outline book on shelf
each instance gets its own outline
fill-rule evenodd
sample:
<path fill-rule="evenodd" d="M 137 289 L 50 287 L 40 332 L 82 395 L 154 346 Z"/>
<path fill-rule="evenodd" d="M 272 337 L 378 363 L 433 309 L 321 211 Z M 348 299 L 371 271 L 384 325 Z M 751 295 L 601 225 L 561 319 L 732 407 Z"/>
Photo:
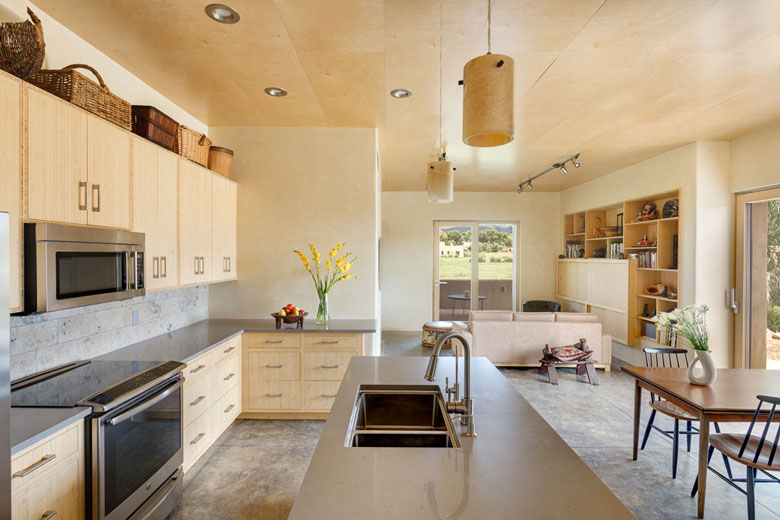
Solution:
<path fill-rule="evenodd" d="M 648 252 L 641 253 L 637 255 L 639 268 L 656 269 L 658 268 L 657 261 L 657 253 L 653 251 L 646 251 Z"/>
<path fill-rule="evenodd" d="M 623 258 L 624 250 L 623 241 L 617 241 L 615 242 L 610 242 L 608 250 L 608 258 L 614 259 Z"/>
<path fill-rule="evenodd" d="M 566 258 L 580 258 L 584 257 L 585 253 L 585 246 L 579 242 L 571 241 L 566 242 Z"/>

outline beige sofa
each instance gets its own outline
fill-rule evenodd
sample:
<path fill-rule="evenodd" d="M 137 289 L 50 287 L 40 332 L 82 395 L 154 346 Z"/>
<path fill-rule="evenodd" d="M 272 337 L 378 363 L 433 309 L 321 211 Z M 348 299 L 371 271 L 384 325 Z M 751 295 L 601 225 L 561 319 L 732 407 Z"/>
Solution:
<path fill-rule="evenodd" d="M 497 365 L 520 366 L 538 366 L 545 345 L 556 346 L 570 345 L 585 337 L 589 346 L 594 353 L 593 358 L 596 366 L 609 371 L 611 363 L 612 337 L 602 333 L 602 326 L 595 314 L 585 313 L 532 313 L 504 311 L 472 311 L 468 322 L 453 322 L 453 330 L 461 332 L 470 340 L 473 356 L 484 356 Z"/>

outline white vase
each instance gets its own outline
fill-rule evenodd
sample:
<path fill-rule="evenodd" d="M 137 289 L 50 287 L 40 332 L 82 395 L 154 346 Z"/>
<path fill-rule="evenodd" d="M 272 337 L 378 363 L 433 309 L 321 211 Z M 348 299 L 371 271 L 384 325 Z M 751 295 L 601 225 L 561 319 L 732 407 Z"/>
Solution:
<path fill-rule="evenodd" d="M 713 384 L 717 377 L 717 370 L 713 360 L 709 351 L 695 350 L 695 357 L 693 361 L 689 366 L 687 372 L 689 380 L 693 384 L 704 386 L 708 386 Z M 697 375 L 696 370 L 697 364 L 701 364 L 701 373 Z"/>

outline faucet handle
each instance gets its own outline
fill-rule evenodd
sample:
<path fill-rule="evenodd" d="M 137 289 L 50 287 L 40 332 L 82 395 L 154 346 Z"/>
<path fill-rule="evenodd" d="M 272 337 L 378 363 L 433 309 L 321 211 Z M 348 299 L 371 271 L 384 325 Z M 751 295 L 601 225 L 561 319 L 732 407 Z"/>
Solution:
<path fill-rule="evenodd" d="M 447 394 L 447 400 L 449 403 L 452 399 L 452 395 L 457 392 L 457 388 L 458 387 L 454 386 L 453 387 L 449 386 L 449 380 L 448 376 L 446 377 L 445 378 L 445 390 Z"/>

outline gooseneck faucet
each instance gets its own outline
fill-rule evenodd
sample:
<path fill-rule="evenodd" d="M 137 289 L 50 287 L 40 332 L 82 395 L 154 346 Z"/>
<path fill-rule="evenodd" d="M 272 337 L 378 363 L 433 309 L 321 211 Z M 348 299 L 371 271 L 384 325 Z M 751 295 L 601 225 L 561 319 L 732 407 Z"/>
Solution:
<path fill-rule="evenodd" d="M 460 341 L 463 346 L 464 354 L 464 394 L 463 399 L 459 401 L 458 393 L 456 389 L 455 401 L 447 401 L 447 413 L 458 413 L 462 415 L 461 423 L 467 426 L 467 432 L 463 434 L 468 437 L 476 437 L 473 410 L 473 402 L 471 394 L 471 352 L 470 345 L 466 337 L 461 332 L 449 332 L 439 337 L 433 348 L 424 377 L 428 381 L 434 381 L 436 373 L 439 356 L 443 344 L 452 339 L 456 339 Z"/>

